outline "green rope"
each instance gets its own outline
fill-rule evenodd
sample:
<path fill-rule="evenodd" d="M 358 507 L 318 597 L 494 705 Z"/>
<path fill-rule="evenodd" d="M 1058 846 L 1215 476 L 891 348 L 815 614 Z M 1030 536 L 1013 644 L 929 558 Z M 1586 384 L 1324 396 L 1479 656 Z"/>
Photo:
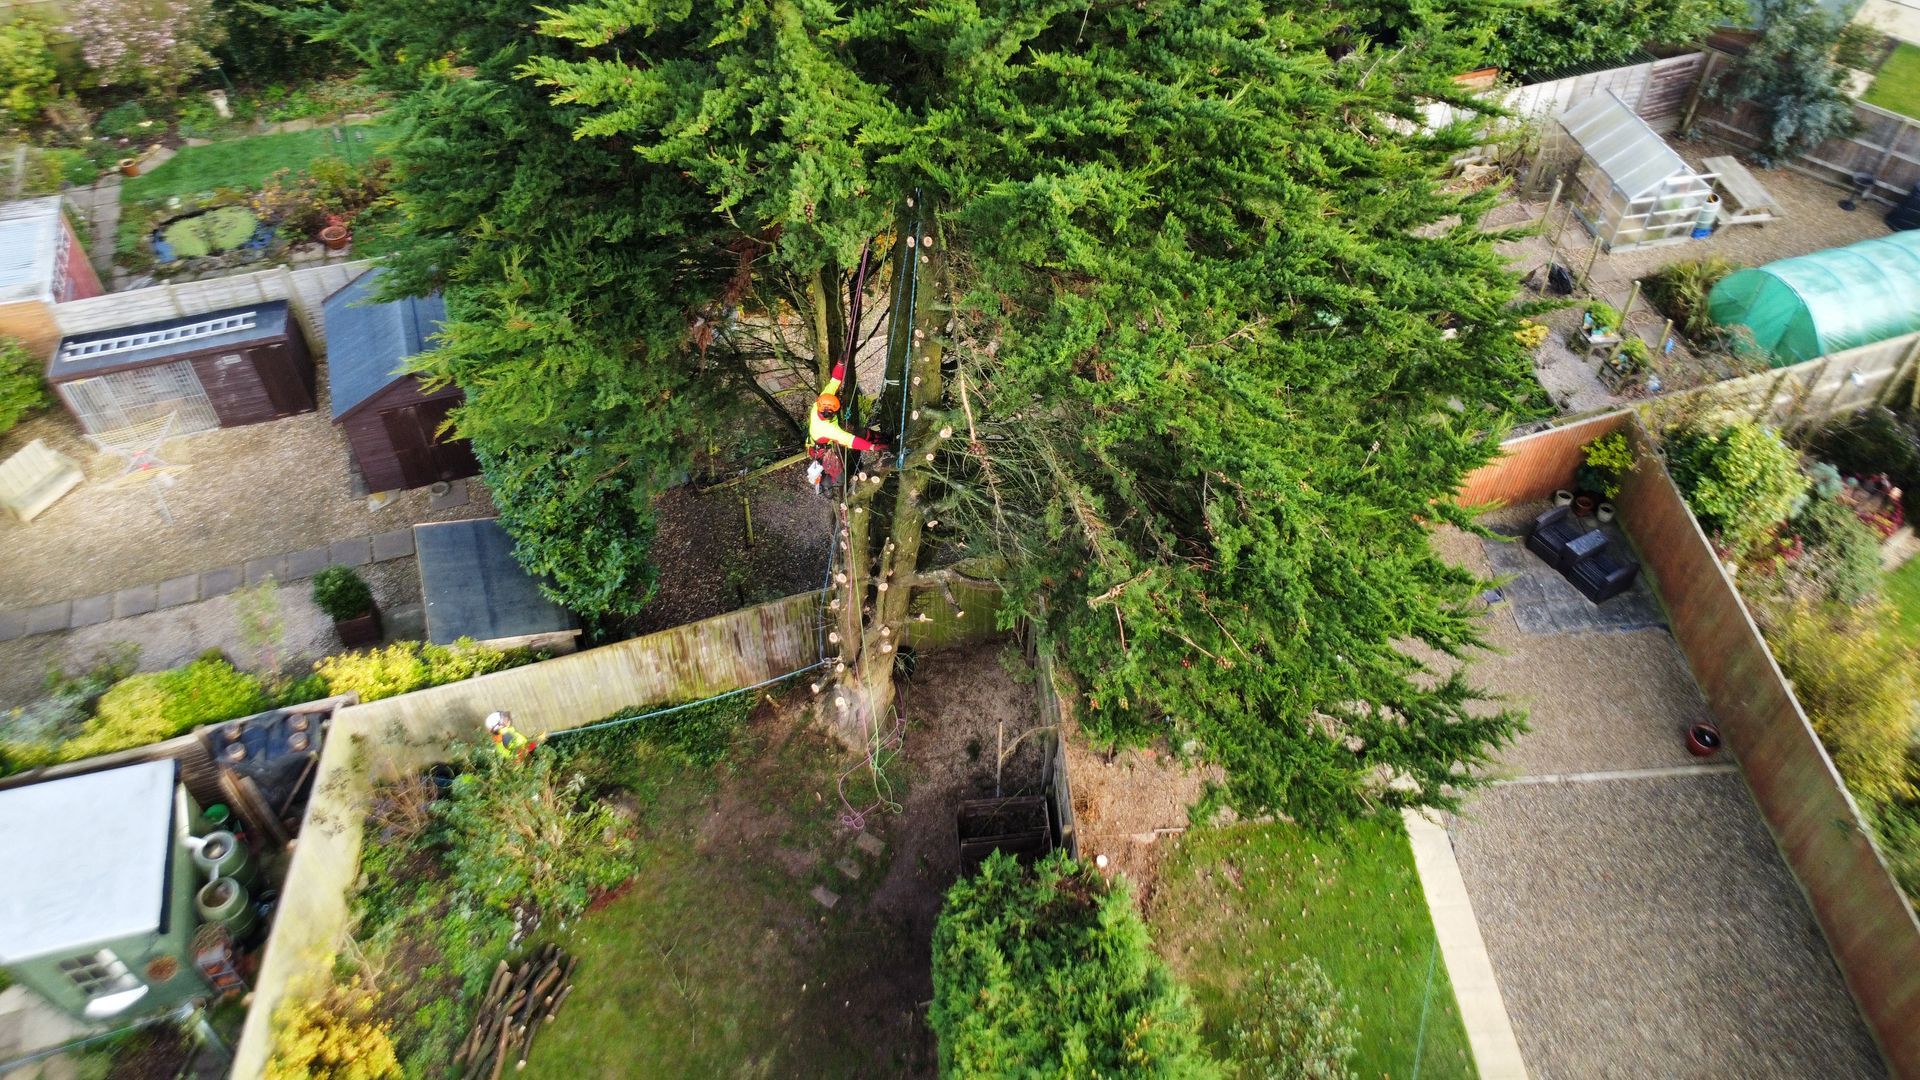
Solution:
<path fill-rule="evenodd" d="M 1419 1079 L 1424 1043 L 1424 1038 L 1429 1012 L 1433 979 L 1437 964 L 1438 941 L 1436 934 L 1430 956 L 1430 960 L 1423 999 L 1422 1012 L 1416 1044 L 1416 1052 L 1412 1073 L 1412 1080 Z"/>

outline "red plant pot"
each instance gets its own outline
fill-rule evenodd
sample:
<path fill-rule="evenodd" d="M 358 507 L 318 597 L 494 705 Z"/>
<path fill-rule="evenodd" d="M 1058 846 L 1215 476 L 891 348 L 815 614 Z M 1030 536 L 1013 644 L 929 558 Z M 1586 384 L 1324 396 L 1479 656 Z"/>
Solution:
<path fill-rule="evenodd" d="M 328 249 L 337 251 L 345 249 L 350 241 L 350 234 L 346 227 L 341 225 L 330 225 L 325 227 L 320 231 L 319 238 Z"/>
<path fill-rule="evenodd" d="M 343 645 L 350 648 L 365 646 L 378 645 L 382 638 L 382 626 L 378 609 L 374 608 L 363 614 L 349 619 L 335 620 L 335 630 Z"/>
<path fill-rule="evenodd" d="M 1686 731 L 1686 740 L 1689 751 L 1695 756 L 1700 757 L 1710 756 L 1717 752 L 1722 745 L 1722 738 L 1716 726 L 1706 722 L 1692 724 Z"/>

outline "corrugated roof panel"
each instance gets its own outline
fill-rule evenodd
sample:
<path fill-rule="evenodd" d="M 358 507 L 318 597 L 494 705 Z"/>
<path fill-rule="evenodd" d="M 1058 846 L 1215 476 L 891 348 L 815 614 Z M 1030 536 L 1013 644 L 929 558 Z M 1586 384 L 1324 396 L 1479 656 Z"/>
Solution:
<path fill-rule="evenodd" d="M 1610 91 L 1589 98 L 1569 108 L 1561 117 L 1560 123 L 1628 199 L 1641 198 L 1677 174 L 1694 175 L 1690 166 L 1647 124 Z"/>
<path fill-rule="evenodd" d="M 50 300 L 61 235 L 61 200 L 58 195 L 43 198 L 0 204 L 0 303 L 46 298 Z"/>
<path fill-rule="evenodd" d="M 0 964 L 95 947 L 107 941 L 152 931 L 160 925 L 172 852 L 175 764 L 168 759 L 0 791 L 0 865 L 7 869 L 0 886 Z"/>

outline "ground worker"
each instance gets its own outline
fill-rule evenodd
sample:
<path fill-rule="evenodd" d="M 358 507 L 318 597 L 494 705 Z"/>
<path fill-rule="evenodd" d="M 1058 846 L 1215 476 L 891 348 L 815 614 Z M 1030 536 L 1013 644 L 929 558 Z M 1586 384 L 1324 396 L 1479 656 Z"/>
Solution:
<path fill-rule="evenodd" d="M 825 479 L 837 485 L 840 471 L 838 457 L 830 448 L 836 445 L 855 451 L 885 450 L 887 446 L 868 437 L 855 436 L 844 429 L 837 420 L 842 405 L 837 395 L 845 375 L 843 362 L 835 365 L 814 404 L 809 424 L 809 447 L 813 462 L 807 471 L 808 480 L 816 492 L 821 491 L 821 481 Z"/>
<path fill-rule="evenodd" d="M 536 745 L 512 726 L 510 712 L 496 711 L 486 716 L 485 725 L 498 754 L 504 759 L 520 762 L 527 761 Z"/>

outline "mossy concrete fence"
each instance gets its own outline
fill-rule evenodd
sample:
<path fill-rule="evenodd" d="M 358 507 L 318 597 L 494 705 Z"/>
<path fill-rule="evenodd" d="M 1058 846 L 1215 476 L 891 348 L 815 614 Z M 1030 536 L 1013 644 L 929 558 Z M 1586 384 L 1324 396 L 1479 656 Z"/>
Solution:
<path fill-rule="evenodd" d="M 509 709 L 521 731 L 534 735 L 578 727 L 626 710 L 707 697 L 759 684 L 814 665 L 822 656 L 820 596 L 805 594 L 571 655 L 336 711 L 323 751 L 302 830 L 296 844 L 239 1043 L 232 1076 L 246 1080 L 262 1075 L 273 1047 L 272 1015 L 292 987 L 325 986 L 331 977 L 330 963 L 349 928 L 349 895 L 357 879 L 362 829 L 376 781 L 413 772 L 443 760 L 450 742 L 474 737 L 486 713 Z M 998 592 L 986 584 L 937 573 L 917 589 L 912 609 L 928 613 L 932 623 L 909 623 L 912 644 L 927 650 L 994 637 Z"/>
<path fill-rule="evenodd" d="M 1898 888 L 1865 820 L 1771 654 L 1739 592 L 1676 488 L 1637 415 L 1623 410 L 1508 442 L 1505 456 L 1467 478 L 1463 500 L 1472 503 L 1540 501 L 1570 483 L 1584 443 L 1618 430 L 1626 435 L 1640 462 L 1615 500 L 1619 518 L 1669 616 L 1670 625 L 1786 862 L 1802 889 L 1839 967 L 1894 1076 L 1920 1080 L 1920 918 Z"/>

